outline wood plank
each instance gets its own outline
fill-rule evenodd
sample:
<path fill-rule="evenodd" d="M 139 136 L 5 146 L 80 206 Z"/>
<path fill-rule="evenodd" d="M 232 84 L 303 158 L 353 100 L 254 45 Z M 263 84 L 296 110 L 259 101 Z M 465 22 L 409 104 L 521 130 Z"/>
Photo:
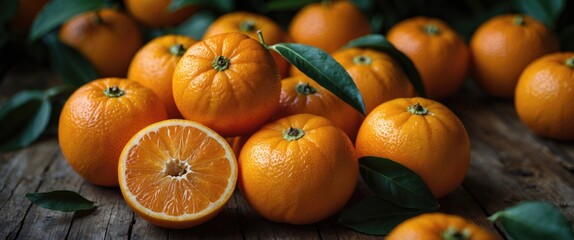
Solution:
<path fill-rule="evenodd" d="M 68 235 L 73 219 L 82 214 L 78 212 L 74 213 L 60 212 L 42 208 L 34 205 L 30 209 L 24 220 L 22 229 L 18 237 L 25 239 L 65 239 Z M 46 173 L 42 177 L 42 181 L 40 186 L 36 192 L 45 192 L 57 190 L 68 190 L 76 192 L 80 192 L 84 183 L 83 179 L 72 170 L 64 159 L 60 151 L 56 160 L 49 167 Z M 59 150 L 59 146 L 54 148 Z"/>
<path fill-rule="evenodd" d="M 533 135 L 518 119 L 511 102 L 487 99 L 479 95 L 468 94 L 459 97 L 457 102 L 450 102 L 449 106 L 457 113 L 467 128 L 471 139 L 472 149 L 472 158 L 471 165 L 465 185 L 467 190 L 481 205 L 488 215 L 525 200 L 536 200 L 547 201 L 561 207 L 562 211 L 569 220 L 574 220 L 574 206 L 572 202 L 574 198 L 574 175 L 562 166 L 561 162 L 567 161 L 568 155 L 555 155 L 548 145 L 541 144 L 539 138 Z M 558 149 L 574 149 L 573 143 L 563 143 Z"/>
<path fill-rule="evenodd" d="M 0 239 L 13 239 L 17 237 L 24 223 L 24 219 L 27 215 L 31 207 L 31 203 L 23 196 L 27 193 L 35 192 L 43 181 L 43 174 L 54 161 L 58 153 L 57 141 L 53 140 L 48 140 L 37 143 L 25 149 L 11 154 L 5 155 L 13 157 L 7 160 L 3 158 L 0 167 L 0 184 L 3 188 L 0 191 L 0 211 L 2 216 L 0 219 Z"/>
<path fill-rule="evenodd" d="M 132 221 L 134 215 L 125 202 L 118 187 L 99 187 L 82 180 L 83 182 L 81 189 L 80 194 L 88 199 L 97 203 L 98 207 L 93 211 L 82 214 L 75 215 L 69 232 L 68 237 L 72 239 L 127 239 Z"/>

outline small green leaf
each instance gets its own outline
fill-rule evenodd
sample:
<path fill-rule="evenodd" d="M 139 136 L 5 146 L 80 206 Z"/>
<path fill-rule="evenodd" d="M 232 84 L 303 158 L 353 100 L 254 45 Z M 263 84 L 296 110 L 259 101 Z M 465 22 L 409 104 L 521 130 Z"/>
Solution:
<path fill-rule="evenodd" d="M 518 1 L 514 1 L 518 4 L 518 8 L 524 13 L 528 15 L 532 16 L 536 18 L 542 22 L 547 26 L 552 29 L 554 29 L 556 21 L 564 9 L 565 5 L 565 0 L 522 0 Z"/>
<path fill-rule="evenodd" d="M 195 39 L 202 39 L 204 34 L 207 29 L 216 18 L 216 16 L 210 11 L 202 11 L 195 14 L 189 19 L 179 25 L 170 32 L 176 34 L 180 34 L 189 36 Z"/>
<path fill-rule="evenodd" d="M 61 43 L 58 38 L 57 32 L 54 31 L 44 36 L 42 41 L 47 45 L 50 55 L 50 62 L 54 70 L 56 70 L 61 76 L 65 82 L 75 86 L 79 86 L 98 78 L 98 75 L 91 63 L 82 56 L 82 55 L 72 48 Z"/>
<path fill-rule="evenodd" d="M 262 10 L 265 12 L 280 11 L 287 11 L 300 9 L 308 4 L 315 2 L 318 2 L 318 0 L 292 0 L 288 1 L 282 0 L 273 0 L 275 1 L 270 1 L 266 3 L 262 6 Z"/>
<path fill-rule="evenodd" d="M 501 211 L 497 212 L 488 218 L 491 222 L 499 221 L 502 225 L 506 232 L 510 235 L 512 239 L 522 239 L 526 240 L 530 239 L 534 240 L 539 239 L 553 239 L 570 240 L 574 239 L 574 234 L 571 228 L 571 224 L 558 209 L 549 203 L 543 202 L 530 202 L 526 201 Z"/>
<path fill-rule="evenodd" d="M 384 52 L 390 55 L 401 65 L 405 73 L 411 82 L 414 88 L 421 97 L 425 97 L 426 95 L 423 83 L 419 74 L 416 68 L 410 59 L 403 53 L 394 47 L 383 35 L 377 34 L 371 34 L 356 39 L 349 42 L 344 48 L 368 48 Z"/>
<path fill-rule="evenodd" d="M 76 0 L 50 0 L 43 8 L 35 19 L 30 33 L 30 40 L 34 41 L 73 17 L 84 12 L 96 10 L 105 7 L 105 0 L 84 0 L 80 1 Z"/>
<path fill-rule="evenodd" d="M 352 0 L 352 2 L 361 12 L 365 13 L 371 11 L 374 7 L 375 2 L 371 0 Z"/>
<path fill-rule="evenodd" d="M 6 101 L 0 108 L 0 152 L 10 151 L 27 146 L 36 140 L 43 132 L 46 128 L 49 121 L 52 107 L 49 99 L 45 92 L 36 90 L 29 90 L 18 93 Z"/>
<path fill-rule="evenodd" d="M 375 197 L 371 197 L 361 201 L 349 209 L 343 211 L 338 220 L 339 223 L 360 232 L 375 235 L 386 235 L 399 224 L 412 217 L 429 212 L 428 210 L 414 209 L 404 208 L 382 199 Z"/>
<path fill-rule="evenodd" d="M 171 3 L 168 7 L 169 11 L 176 11 L 181 8 L 186 6 L 193 5 L 209 7 L 221 12 L 230 12 L 233 10 L 234 6 L 234 0 L 172 0 Z"/>
<path fill-rule="evenodd" d="M 346 70 L 327 53 L 320 49 L 307 45 L 291 43 L 280 43 L 268 47 L 277 52 L 302 72 L 330 91 L 348 104 L 356 109 L 364 115 L 366 111 L 362 97 L 356 85 Z"/>
<path fill-rule="evenodd" d="M 414 172 L 401 164 L 385 158 L 373 157 L 363 157 L 359 159 L 361 175 L 364 181 L 369 187 L 378 197 L 389 201 L 403 207 L 410 208 L 436 210 L 439 206 L 432 193 L 422 179 Z"/>
<path fill-rule="evenodd" d="M 11 19 L 12 17 L 16 12 L 19 4 L 19 0 L 0 0 L 0 27 L 4 23 Z"/>
<path fill-rule="evenodd" d="M 48 192 L 40 193 L 29 193 L 25 195 L 31 202 L 43 208 L 65 212 L 81 211 L 86 210 L 94 209 L 96 207 L 95 202 L 88 200 L 77 193 L 72 191 L 64 190 L 59 190 L 57 191 Z"/>

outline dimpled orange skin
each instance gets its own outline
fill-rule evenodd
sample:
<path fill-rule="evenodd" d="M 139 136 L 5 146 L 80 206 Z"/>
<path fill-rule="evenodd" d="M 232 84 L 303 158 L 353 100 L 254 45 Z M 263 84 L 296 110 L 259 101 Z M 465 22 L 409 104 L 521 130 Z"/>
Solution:
<path fill-rule="evenodd" d="M 261 216 L 271 221 L 295 224 L 308 224 L 320 221 L 334 214 L 341 209 L 351 196 L 355 188 L 358 175 L 358 161 L 352 143 L 339 128 L 333 126 L 329 119 L 309 114 L 298 114 L 275 121 L 266 125 L 248 139 L 241 151 L 238 162 L 239 170 L 238 185 L 242 194 L 252 209 Z M 304 135 L 297 140 L 289 141 L 284 139 L 283 132 L 291 127 L 298 128 L 304 131 Z"/>
<path fill-rule="evenodd" d="M 427 213 L 408 219 L 394 228 L 385 239 L 388 240 L 417 240 L 421 239 L 436 240 L 443 240 L 443 233 L 451 228 L 462 234 L 466 231 L 469 235 L 468 240 L 498 240 L 500 238 L 487 230 L 459 216 L 440 213 Z"/>
<path fill-rule="evenodd" d="M 181 57 L 190 46 L 197 42 L 193 39 L 183 35 L 166 35 L 152 40 L 139 50 L 131 61 L 128 73 L 128 79 L 135 81 L 152 90 L 160 97 L 167 109 L 169 118 L 182 118 L 173 99 L 172 80 L 174 70 Z M 178 45 L 179 43 L 182 47 L 179 52 L 174 53 L 170 48 Z"/>
<path fill-rule="evenodd" d="M 470 61 L 470 53 L 468 47 L 457 33 L 444 22 L 438 19 L 423 17 L 417 17 L 405 20 L 392 27 L 389 31 L 387 36 L 389 41 L 398 49 L 404 53 L 412 60 L 420 75 L 424 84 L 427 96 L 432 99 L 442 99 L 451 96 L 461 87 L 468 72 Z M 434 35 L 428 32 L 424 26 L 436 25 L 438 32 Z"/>
<path fill-rule="evenodd" d="M 331 120 L 334 125 L 342 129 L 350 139 L 354 140 L 358 130 L 364 118 L 363 115 L 329 91 L 321 86 L 313 80 L 305 76 L 292 77 L 281 80 L 282 87 L 280 101 L 280 106 L 274 115 L 272 119 L 277 119 L 300 113 L 307 113 L 321 116 Z M 317 92 L 312 93 L 302 93 L 297 90 L 298 86 L 307 84 Z"/>
<path fill-rule="evenodd" d="M 271 19 L 265 16 L 247 12 L 233 12 L 221 16 L 210 25 L 203 36 L 204 39 L 218 34 L 230 32 L 239 32 L 247 35 L 256 40 L 260 40 L 256 31 L 261 30 L 266 44 L 271 45 L 287 41 L 287 35 L 281 27 Z M 281 56 L 275 52 L 271 52 L 273 58 L 278 67 L 280 73 L 282 77 L 286 77 L 289 72 L 289 63 Z M 253 25 L 246 24 L 251 22 Z"/>
<path fill-rule="evenodd" d="M 383 103 L 373 110 L 365 119 L 360 127 L 355 145 L 359 157 L 366 156 L 375 156 L 387 158 L 397 162 L 416 172 L 425 182 L 436 198 L 443 197 L 458 187 L 463 180 L 468 170 L 470 159 L 470 140 L 462 123 L 447 107 L 435 101 L 423 98 L 416 97 L 414 98 L 400 98 Z M 426 115 L 415 115 L 406 109 L 418 103 L 429 111 Z"/>
<path fill-rule="evenodd" d="M 352 78 L 356 84 L 363 97 L 367 114 L 377 106 L 386 101 L 401 97 L 414 97 L 414 92 L 413 88 L 408 78 L 402 70 L 402 68 L 395 60 L 385 53 L 367 49 L 352 48 L 338 51 L 332 54 L 333 58 L 343 66 Z M 360 62 L 359 59 L 367 59 L 366 62 Z"/>
<path fill-rule="evenodd" d="M 187 119 L 199 122 L 211 128 L 224 137 L 230 137 L 248 134 L 265 123 L 278 107 L 281 89 L 280 78 L 277 68 L 268 50 L 257 41 L 241 33 L 225 33 L 200 41 L 189 48 L 176 67 L 173 79 L 173 91 L 175 103 L 183 116 Z M 218 72 L 212 64 L 220 55 L 230 60 L 227 69 Z"/>
<path fill-rule="evenodd" d="M 321 3 L 313 3 L 306 6 L 297 13 L 292 20 L 289 27 L 289 35 L 295 43 L 300 43 L 317 47 L 329 53 L 333 52 L 342 47 L 350 41 L 361 36 L 371 33 L 369 22 L 356 6 L 348 1 L 333 1 L 329 6 Z"/>
<path fill-rule="evenodd" d="M 516 88 L 515 101 L 515 107 L 518 115 L 522 122 L 536 134 L 550 138 L 564 140 L 574 140 L 574 114 L 571 107 L 574 102 L 574 52 L 552 53 L 542 57 L 530 64 L 523 72 L 519 80 Z M 571 66 L 568 66 L 566 62 L 569 59 Z"/>
<path fill-rule="evenodd" d="M 524 23 L 523 27 L 514 23 L 514 19 L 517 15 L 508 14 L 495 17 L 484 23 L 476 30 L 472 37 L 470 44 L 472 55 L 473 68 L 472 73 L 473 77 L 480 87 L 488 94 L 495 97 L 506 98 L 512 98 L 514 94 L 516 85 L 519 77 L 522 72 L 527 65 L 536 59 L 544 55 L 558 50 L 558 44 L 557 40 L 553 35 L 544 25 L 533 18 L 528 16 L 523 16 Z"/>
<path fill-rule="evenodd" d="M 132 58 L 141 46 L 143 42 L 139 29 L 133 20 L 122 13 L 115 10 L 107 9 L 102 9 L 98 13 L 103 23 L 97 23 L 96 12 L 87 12 L 79 15 L 66 22 L 61 28 L 59 32 L 59 37 L 62 42 L 76 49 L 86 57 L 94 66 L 100 77 L 125 77 Z"/>
<path fill-rule="evenodd" d="M 200 9 L 195 6 L 189 6 L 183 7 L 172 13 L 168 8 L 168 7 L 172 0 L 125 0 L 124 2 L 127 10 L 136 20 L 144 24 L 145 26 L 158 28 L 178 25 L 190 17 Z"/>
<path fill-rule="evenodd" d="M 119 157 L 125 145 L 134 134 L 148 125 L 166 119 L 167 115 L 165 108 L 158 97 L 150 90 L 135 82 L 124 79 L 113 78 L 95 80 L 77 89 L 66 102 L 61 112 L 58 130 L 58 139 L 63 155 L 72 168 L 89 182 L 96 185 L 105 186 L 118 186 L 117 166 Z M 103 92 L 114 85 L 125 92 L 122 96 L 114 98 L 108 96 Z"/>

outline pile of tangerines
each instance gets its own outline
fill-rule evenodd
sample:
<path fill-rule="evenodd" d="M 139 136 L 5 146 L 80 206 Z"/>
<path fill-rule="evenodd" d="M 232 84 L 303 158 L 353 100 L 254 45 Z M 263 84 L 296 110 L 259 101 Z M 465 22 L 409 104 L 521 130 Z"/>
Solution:
<path fill-rule="evenodd" d="M 179 35 L 160 36 L 144 45 L 136 21 L 148 27 L 163 27 L 178 24 L 197 11 L 194 7 L 183 8 L 173 13 L 165 11 L 170 1 L 144 1 L 126 0 L 125 4 L 130 16 L 117 10 L 105 9 L 80 15 L 67 22 L 59 31 L 61 41 L 75 48 L 89 60 L 102 78 L 82 86 L 68 99 L 62 111 L 59 126 L 59 141 L 63 154 L 73 169 L 91 183 L 104 186 L 119 186 L 128 205 L 143 218 L 154 224 L 169 228 L 188 228 L 209 220 L 222 210 L 237 186 L 251 208 L 265 219 L 294 224 L 307 224 L 320 221 L 338 212 L 350 198 L 357 184 L 359 156 L 380 156 L 399 162 L 419 174 L 437 199 L 447 195 L 460 185 L 469 167 L 470 143 L 466 130 L 454 113 L 437 101 L 453 95 L 462 85 L 469 72 L 486 94 L 501 98 L 514 98 L 519 117 L 535 134 L 558 139 L 574 139 L 574 116 L 567 107 L 574 101 L 574 53 L 557 53 L 558 43 L 551 31 L 535 19 L 524 15 L 497 16 L 486 22 L 475 32 L 469 46 L 444 21 L 423 17 L 408 19 L 394 26 L 387 34 L 389 41 L 412 60 L 420 74 L 429 99 L 418 97 L 400 65 L 390 55 L 376 50 L 359 48 L 341 49 L 348 41 L 370 33 L 368 21 L 354 5 L 346 1 L 310 4 L 297 13 L 286 32 L 269 18 L 246 12 L 229 13 L 214 21 L 200 41 Z M 351 76 L 363 97 L 367 115 L 363 115 L 294 67 L 278 54 L 270 52 L 257 34 L 260 29 L 267 44 L 294 42 L 313 46 L 328 52 Z M 396 228 L 388 238 L 405 239 L 416 232 L 413 228 L 427 222 L 445 224 L 439 235 L 450 226 L 468 235 L 494 238 L 486 231 L 459 217 L 436 214 L 429 214 L 409 220 Z"/>

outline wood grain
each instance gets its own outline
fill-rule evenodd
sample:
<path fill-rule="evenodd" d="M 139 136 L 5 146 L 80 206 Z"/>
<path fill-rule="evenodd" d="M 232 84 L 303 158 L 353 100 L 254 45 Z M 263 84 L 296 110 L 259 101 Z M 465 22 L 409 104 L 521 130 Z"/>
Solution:
<path fill-rule="evenodd" d="M 224 210 L 212 220 L 194 228 L 183 230 L 171 230 L 153 226 L 132 212 L 125 203 L 119 189 L 98 187 L 86 182 L 69 167 L 62 155 L 55 137 L 46 137 L 26 149 L 0 154 L 0 239 L 215 239 L 382 239 L 382 237 L 362 234 L 336 223 L 337 215 L 316 224 L 306 225 L 293 225 L 270 222 L 262 218 L 252 211 L 237 190 Z M 474 90 L 467 90 L 443 102 L 456 113 L 464 124 L 471 139 L 471 165 L 462 186 L 452 193 L 439 201 L 440 211 L 460 215 L 502 236 L 506 235 L 499 225 L 492 224 L 486 218 L 496 212 L 522 201 L 531 200 L 547 201 L 559 207 L 569 220 L 574 221 L 574 142 L 556 141 L 535 136 L 518 120 L 511 101 L 493 100 Z M 65 213 L 47 210 L 31 204 L 24 196 L 26 193 L 51 191 L 61 189 L 72 190 L 97 203 L 98 207 L 89 212 Z M 371 194 L 363 183 L 359 182 L 357 189 L 347 207 Z M 5 99 L 10 90 L 3 88 L 0 92 L 1 99 Z M 7 81 L 2 81 L 0 86 L 7 86 Z M 21 87 L 17 84 L 11 88 Z"/>

